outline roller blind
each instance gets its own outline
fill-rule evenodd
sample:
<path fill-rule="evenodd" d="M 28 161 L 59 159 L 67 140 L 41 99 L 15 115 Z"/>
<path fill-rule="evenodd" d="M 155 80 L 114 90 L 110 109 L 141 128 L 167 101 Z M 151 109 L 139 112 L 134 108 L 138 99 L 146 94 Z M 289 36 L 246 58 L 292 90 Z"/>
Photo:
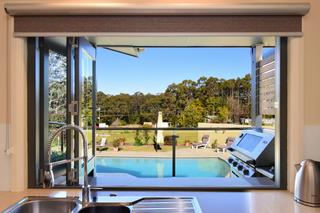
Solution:
<path fill-rule="evenodd" d="M 87 6 L 71 5 L 35 5 L 31 6 L 18 4 L 10 4 L 5 6 L 7 12 L 14 17 L 14 33 L 19 36 L 54 35 L 80 35 L 93 34 L 116 33 L 203 33 L 224 34 L 222 33 L 246 34 L 285 35 L 300 35 L 302 31 L 302 17 L 309 9 L 309 5 L 304 4 L 278 5 L 268 5 L 233 7 L 221 7 L 213 6 L 189 8 L 176 6 L 140 7 L 125 8 L 113 7 L 111 8 L 107 6 L 103 7 L 95 5 Z"/>

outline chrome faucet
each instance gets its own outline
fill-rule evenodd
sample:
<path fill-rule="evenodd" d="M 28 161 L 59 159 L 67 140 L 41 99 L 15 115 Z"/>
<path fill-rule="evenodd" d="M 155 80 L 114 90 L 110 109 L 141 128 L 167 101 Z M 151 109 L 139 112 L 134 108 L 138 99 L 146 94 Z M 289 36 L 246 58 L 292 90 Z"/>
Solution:
<path fill-rule="evenodd" d="M 87 203 L 89 202 L 90 194 L 90 187 L 88 181 L 87 168 L 88 160 L 87 151 L 88 143 L 85 136 L 83 131 L 79 126 L 73 125 L 65 125 L 60 128 L 55 132 L 53 133 L 48 142 L 48 163 L 47 168 L 44 173 L 44 177 L 43 186 L 45 188 L 49 187 L 50 188 L 54 186 L 54 182 L 53 167 L 60 165 L 82 160 L 84 161 L 84 183 L 82 189 L 82 201 L 83 203 Z M 79 157 L 71 159 L 61 160 L 62 161 L 51 162 L 51 147 L 52 143 L 54 140 L 58 135 L 60 133 L 66 130 L 74 130 L 80 133 L 82 137 L 83 141 L 83 157 Z"/>

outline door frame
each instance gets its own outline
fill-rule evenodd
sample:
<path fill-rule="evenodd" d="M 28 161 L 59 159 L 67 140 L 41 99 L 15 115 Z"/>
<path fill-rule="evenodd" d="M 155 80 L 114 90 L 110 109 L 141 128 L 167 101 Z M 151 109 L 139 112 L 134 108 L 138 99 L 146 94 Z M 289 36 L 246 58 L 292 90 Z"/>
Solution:
<path fill-rule="evenodd" d="M 37 183 L 35 180 L 39 179 L 36 174 L 37 164 L 38 153 L 35 153 L 35 150 L 39 149 L 39 140 L 40 142 L 38 131 L 40 113 L 36 110 L 39 106 L 39 101 L 37 95 L 39 95 L 39 87 L 38 83 L 39 79 L 39 67 L 36 65 L 39 64 L 39 57 L 38 53 L 39 49 L 38 44 L 38 38 L 29 38 L 28 41 L 28 126 L 29 124 L 28 133 L 28 144 L 29 142 L 28 151 L 29 158 L 28 165 L 29 167 L 28 172 L 29 182 L 28 180 L 29 187 L 36 187 L 38 186 L 31 183 Z M 279 57 L 277 64 L 280 73 L 277 79 L 277 89 L 281 88 L 279 96 L 281 104 L 278 113 L 277 125 L 281 128 L 280 133 L 276 139 L 275 145 L 277 159 L 276 172 L 279 178 L 276 179 L 276 184 L 275 189 L 286 189 L 287 187 L 287 135 L 287 109 L 288 79 L 287 72 L 288 54 L 288 41 L 287 37 L 278 37 L 278 45 L 277 53 Z M 34 105 L 36 102 L 38 105 Z M 34 121 L 33 118 L 37 118 Z M 234 187 L 235 190 L 238 187 Z"/>
<path fill-rule="evenodd" d="M 47 151 L 49 135 L 48 131 L 49 127 L 48 100 L 48 89 L 49 91 L 48 72 L 49 68 L 48 66 L 49 48 L 67 57 L 67 79 L 66 91 L 67 95 L 66 106 L 66 124 L 73 124 L 76 120 L 76 116 L 71 114 L 69 110 L 69 106 L 80 94 L 78 90 L 81 86 L 79 79 L 80 66 L 78 66 L 79 58 L 79 50 L 81 46 L 87 48 L 91 47 L 91 53 L 93 53 L 95 59 L 96 52 L 95 47 L 88 42 L 83 38 L 66 37 L 66 47 L 61 47 L 50 42 L 43 37 L 31 37 L 27 39 L 27 48 L 28 52 L 27 59 L 28 73 L 27 71 L 28 87 L 28 172 L 28 187 L 33 188 L 41 186 L 44 170 L 48 161 L 48 153 Z M 79 155 L 79 147 L 76 141 L 80 136 L 73 131 L 69 130 L 66 134 L 67 141 L 66 146 L 66 159 Z M 93 106 L 93 125 L 92 132 L 93 142 L 92 147 L 93 151 L 92 156 L 89 160 L 89 172 L 93 173 L 95 153 L 95 127 L 96 111 Z M 78 184 L 79 179 L 76 172 L 75 180 L 72 180 L 70 175 L 74 168 L 79 168 L 75 165 L 67 164 L 66 169 L 66 182 L 68 186 Z M 93 93 L 92 101 L 94 107 L 96 102 L 96 75 L 95 71 L 96 63 L 94 59 L 93 64 Z M 72 150 L 76 150 L 74 154 Z"/>

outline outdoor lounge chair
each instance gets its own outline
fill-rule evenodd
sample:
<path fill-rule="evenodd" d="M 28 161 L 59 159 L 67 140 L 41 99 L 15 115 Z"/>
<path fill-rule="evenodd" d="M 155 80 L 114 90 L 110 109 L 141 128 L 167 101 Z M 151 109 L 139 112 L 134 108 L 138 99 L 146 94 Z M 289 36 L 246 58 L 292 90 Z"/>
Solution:
<path fill-rule="evenodd" d="M 201 141 L 198 143 L 196 143 L 192 144 L 191 148 L 194 149 L 204 148 L 205 150 L 208 146 L 209 148 L 210 140 L 210 136 L 208 135 L 203 135 Z"/>
<path fill-rule="evenodd" d="M 100 150 L 106 147 L 107 143 L 107 139 L 106 138 L 102 138 L 100 144 L 96 146 L 97 150 Z"/>
<path fill-rule="evenodd" d="M 236 138 L 230 137 L 229 136 L 226 140 L 225 144 L 222 146 L 218 146 L 216 150 L 218 152 L 222 151 L 223 153 L 226 152 L 227 148 L 228 148 L 234 143 L 235 139 Z"/>

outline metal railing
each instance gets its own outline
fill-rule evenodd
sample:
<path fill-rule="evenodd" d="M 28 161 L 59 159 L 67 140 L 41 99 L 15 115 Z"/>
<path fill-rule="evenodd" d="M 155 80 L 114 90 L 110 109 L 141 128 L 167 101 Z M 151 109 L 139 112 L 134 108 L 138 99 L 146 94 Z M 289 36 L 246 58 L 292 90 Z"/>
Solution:
<path fill-rule="evenodd" d="M 179 130 L 199 130 L 197 131 L 205 130 L 209 131 L 211 130 L 215 131 L 228 130 L 244 130 L 253 129 L 253 127 L 166 127 L 162 128 L 158 127 L 136 127 L 97 127 L 96 130 L 166 130 L 170 131 L 170 130 L 174 131 Z"/>

